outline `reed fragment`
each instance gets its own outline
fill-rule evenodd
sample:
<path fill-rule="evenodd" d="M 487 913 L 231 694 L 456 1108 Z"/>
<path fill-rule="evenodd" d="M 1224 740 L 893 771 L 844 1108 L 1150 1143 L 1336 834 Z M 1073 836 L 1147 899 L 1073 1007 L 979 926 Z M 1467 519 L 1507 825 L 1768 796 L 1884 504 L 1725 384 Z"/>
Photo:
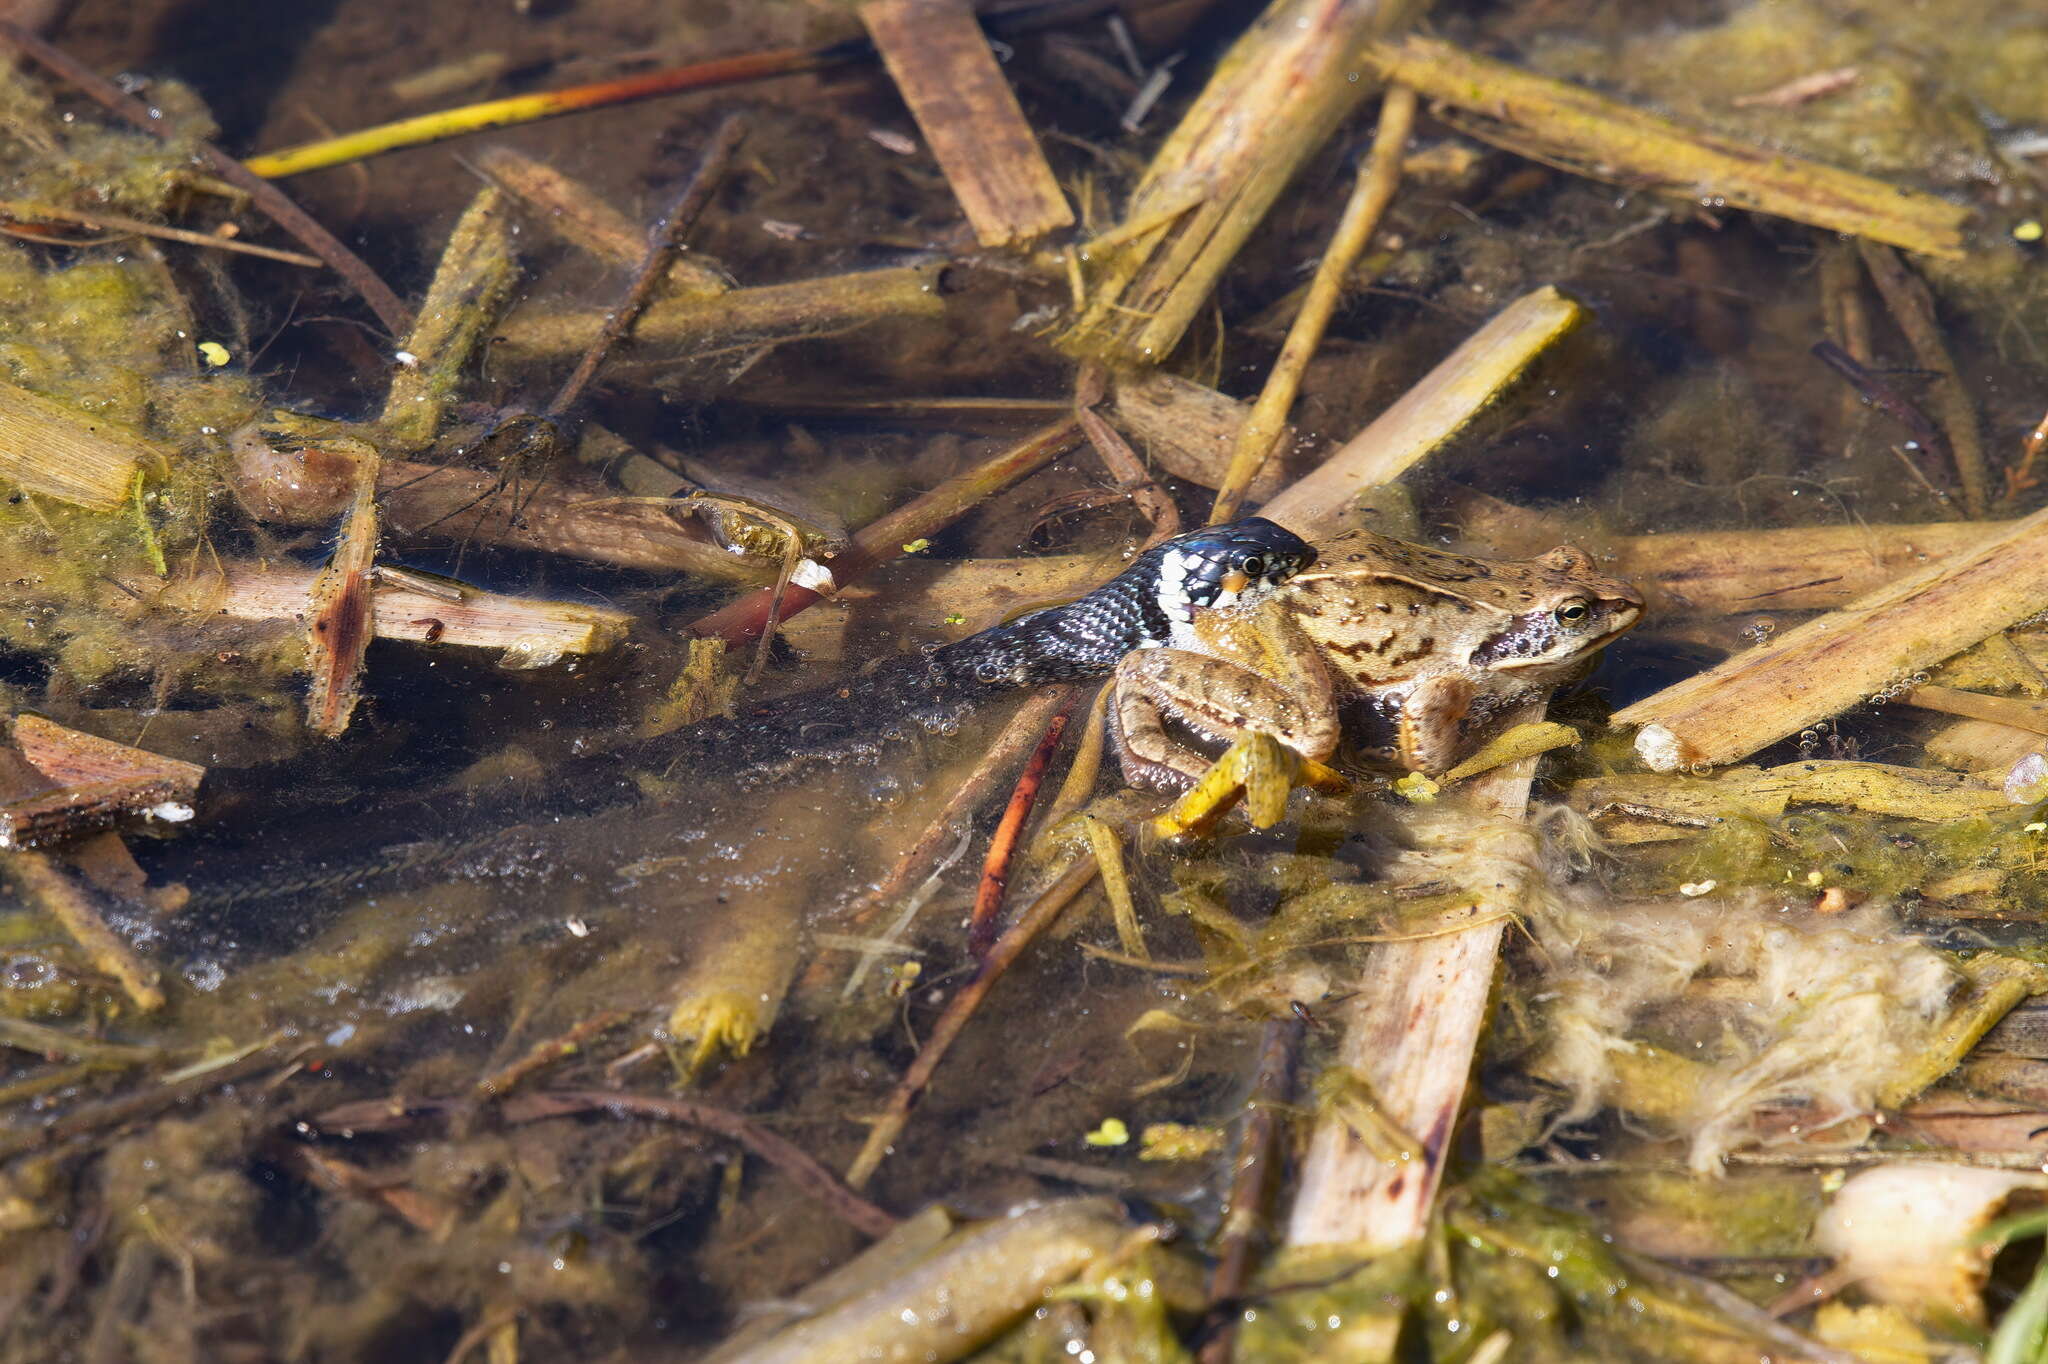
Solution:
<path fill-rule="evenodd" d="M 1894 320 L 1912 348 L 1919 366 L 1932 374 L 1946 441 L 1961 487 L 1965 509 L 1971 517 L 1984 517 L 1989 505 L 1989 482 L 1977 410 L 1957 371 L 1934 312 L 1933 299 L 1925 283 L 1887 246 L 1868 241 L 1859 244 L 1863 261 Z"/>
<path fill-rule="evenodd" d="M 1340 300 L 1352 266 L 1369 243 L 1401 182 L 1401 160 L 1413 123 L 1417 96 L 1405 86 L 1394 86 L 1385 96 L 1370 156 L 1364 163 L 1299 309 L 1250 414 L 1241 427 L 1210 514 L 1212 524 L 1234 519 L 1247 490 L 1273 453 L 1307 367 Z"/>
<path fill-rule="evenodd" d="M 604 263 L 630 270 L 640 263 L 646 248 L 646 234 L 584 184 L 552 167 L 504 145 L 485 148 L 476 158 L 477 169 L 519 201 L 533 220 Z M 696 253 L 673 256 L 664 272 L 669 293 L 709 296 L 725 292 L 733 286 L 720 269 Z"/>
<path fill-rule="evenodd" d="M 1301 166 L 1373 87 L 1359 77 L 1359 50 L 1370 39 L 1387 36 L 1426 7 L 1426 0 L 1274 0 L 1219 62 L 1206 87 L 1158 151 L 1129 201 L 1120 224 L 1080 248 L 1080 259 L 1088 268 L 1086 307 L 1061 340 L 1062 348 L 1117 368 L 1158 364 L 1170 355 L 1242 245 Z"/>
<path fill-rule="evenodd" d="M 1972 215 L 1967 208 L 1931 195 L 1677 123 L 1572 85 L 1472 54 L 1440 40 L 1411 37 L 1369 46 L 1365 61 L 1383 80 L 1414 86 L 1447 121 L 1474 137 L 1537 161 L 1610 183 L 1660 190 L 1692 203 L 1760 212 L 1946 259 L 1964 256 L 1962 229 Z"/>
<path fill-rule="evenodd" d="M 782 284 L 735 289 L 713 296 L 659 298 L 644 310 L 634 331 L 637 359 L 698 358 L 724 351 L 841 334 L 876 321 L 893 318 L 939 319 L 945 310 L 936 266 L 915 266 L 856 272 Z M 608 309 L 539 310 L 515 309 L 497 333 L 502 358 L 520 364 L 543 364 L 584 353 L 603 330 Z"/>
<path fill-rule="evenodd" d="M 102 512 L 115 510 L 127 500 L 138 472 L 168 468 L 168 452 L 120 424 L 0 380 L 0 478 L 28 492 Z"/>
<path fill-rule="evenodd" d="M 154 1012 L 166 1003 L 157 969 L 142 959 L 107 923 L 89 891 L 45 854 L 34 852 L 0 853 L 0 874 L 28 904 L 50 916 L 84 949 L 93 967 L 118 982 L 132 1004 L 141 1012 Z"/>
<path fill-rule="evenodd" d="M 1072 212 L 1007 81 L 995 59 L 971 5 L 962 0 L 870 0 L 859 8 L 860 17 L 982 246 L 996 249 L 1023 244 L 1074 223 Z"/>
<path fill-rule="evenodd" d="M 634 619 L 630 613 L 602 605 L 500 594 L 458 584 L 457 599 L 380 582 L 370 594 L 369 633 L 375 637 L 438 645 L 514 650 L 530 655 L 588 654 L 604 651 L 624 639 Z M 224 578 L 174 589 L 162 598 L 166 605 L 247 620 L 290 620 L 302 618 L 317 572 L 230 560 Z"/>
<path fill-rule="evenodd" d="M 1497 398 L 1540 354 L 1575 327 L 1584 315 L 1581 306 L 1552 286 L 1543 286 L 1509 305 L 1465 341 L 1369 425 L 1322 461 L 1317 468 L 1274 497 L 1262 510 L 1262 514 L 1305 535 L 1323 534 L 1341 528 L 1346 511 L 1368 490 L 1392 482 L 1414 464 L 1445 444 Z"/>
<path fill-rule="evenodd" d="M 1113 407 L 1120 424 L 1143 445 L 1153 461 L 1170 475 L 1210 488 L 1220 488 L 1240 434 L 1251 414 L 1251 403 L 1236 400 L 1205 385 L 1166 372 L 1145 371 L 1121 377 L 1114 387 Z M 1295 446 L 1296 430 L 1284 424 L 1272 432 L 1267 442 L 1276 455 L 1262 464 L 1243 494 L 1256 503 L 1268 499 L 1289 480 L 1281 455 Z"/>
<path fill-rule="evenodd" d="M 512 247 L 513 221 L 508 197 L 492 185 L 479 191 L 454 225 L 412 327 L 399 351 L 403 357 L 393 374 L 378 426 L 381 442 L 394 451 L 415 451 L 429 444 L 439 430 L 445 410 L 455 396 L 459 377 L 492 327 L 511 292 L 517 269 Z"/>
<path fill-rule="evenodd" d="M 0 803 L 0 849 L 38 847 L 102 831 L 132 819 L 148 817 L 175 823 L 189 818 L 205 768 L 64 727 L 37 715 L 19 715 L 11 726 L 15 745 L 31 768 L 50 784 L 50 789 L 16 794 Z"/>
<path fill-rule="evenodd" d="M 366 447 L 355 458 L 354 489 L 332 561 L 317 573 L 307 597 L 306 670 L 311 677 L 306 699 L 307 727 L 319 737 L 334 738 L 344 732 L 361 694 L 361 675 L 368 644 L 372 636 L 371 575 L 378 547 L 379 529 L 376 502 L 377 454 Z"/>
<path fill-rule="evenodd" d="M 1335 1008 L 1344 1030 L 1333 1063 L 1357 1074 L 1369 1085 L 1386 1120 L 1415 1139 L 1417 1149 L 1407 1161 L 1385 1161 L 1352 1123 L 1334 1111 L 1318 1117 L 1297 1182 L 1285 1241 L 1290 1248 L 1339 1243 L 1374 1252 L 1397 1249 L 1421 1238 L 1429 1224 L 1492 992 L 1493 976 L 1506 923 L 1519 910 L 1535 865 L 1531 835 L 1522 825 L 1538 758 L 1533 755 L 1493 769 L 1459 788 L 1457 797 L 1473 815 L 1502 822 L 1464 840 L 1462 855 L 1484 860 L 1484 868 L 1464 891 L 1471 923 L 1443 934 L 1377 946 L 1354 982 L 1356 993 Z M 1545 701 L 1521 709 L 1506 722 L 1511 725 L 1540 721 Z"/>
<path fill-rule="evenodd" d="M 1765 645 L 1635 703 L 1614 716 L 1614 724 L 1639 726 L 1636 751 L 1654 771 L 1729 763 L 1893 687 L 1909 676 L 2037 613 L 2048 593 L 2048 513 L 2046 509 L 1986 537 L 1981 543 L 1906 575 Z"/>

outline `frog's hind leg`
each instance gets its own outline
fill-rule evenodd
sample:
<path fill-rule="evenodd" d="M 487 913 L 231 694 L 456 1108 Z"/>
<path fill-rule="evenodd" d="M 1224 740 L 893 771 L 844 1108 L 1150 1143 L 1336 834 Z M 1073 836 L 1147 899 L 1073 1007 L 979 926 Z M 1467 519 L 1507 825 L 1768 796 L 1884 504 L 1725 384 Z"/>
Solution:
<path fill-rule="evenodd" d="M 1209 769 L 1210 759 L 1179 742 L 1166 730 L 1169 718 L 1210 739 L 1226 743 L 1252 732 L 1265 733 L 1304 758 L 1321 759 L 1334 751 L 1340 734 L 1335 706 L 1305 704 L 1275 680 L 1235 663 L 1187 651 L 1160 649 L 1128 654 L 1116 669 L 1111 732 L 1127 782 L 1133 785 L 1172 792 L 1186 791 Z"/>
<path fill-rule="evenodd" d="M 1396 726 L 1396 756 L 1402 767 L 1434 776 L 1450 768 L 1461 755 L 1463 724 L 1472 705 L 1474 690 L 1469 681 L 1441 675 L 1416 684 L 1401 700 Z"/>

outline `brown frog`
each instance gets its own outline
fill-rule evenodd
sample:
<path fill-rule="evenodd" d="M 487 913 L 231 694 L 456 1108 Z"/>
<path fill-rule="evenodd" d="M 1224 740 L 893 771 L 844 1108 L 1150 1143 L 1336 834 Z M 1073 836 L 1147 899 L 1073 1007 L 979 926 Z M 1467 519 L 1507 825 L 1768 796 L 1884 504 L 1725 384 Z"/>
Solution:
<path fill-rule="evenodd" d="M 1262 731 L 1306 759 L 1323 760 L 1339 745 L 1341 712 L 1357 704 L 1379 718 L 1384 756 L 1412 771 L 1439 773 L 1462 756 L 1471 734 L 1493 718 L 1570 676 L 1641 617 L 1644 601 L 1634 586 L 1598 573 L 1589 555 L 1564 546 L 1525 562 L 1495 561 L 1446 553 L 1365 531 L 1352 531 L 1319 544 L 1316 565 L 1252 602 L 1199 612 L 1168 647 L 1130 653 L 1115 670 L 1112 729 L 1126 778 L 1135 785 L 1173 791 L 1189 788 L 1210 763 L 1168 733 L 1166 719 L 1219 743 Z"/>

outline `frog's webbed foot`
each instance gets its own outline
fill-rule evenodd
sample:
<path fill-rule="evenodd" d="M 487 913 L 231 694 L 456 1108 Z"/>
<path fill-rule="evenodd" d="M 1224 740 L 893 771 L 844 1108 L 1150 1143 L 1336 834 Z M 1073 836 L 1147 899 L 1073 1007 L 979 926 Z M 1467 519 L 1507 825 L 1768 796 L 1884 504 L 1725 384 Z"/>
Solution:
<path fill-rule="evenodd" d="M 1304 758 L 1269 735 L 1255 731 L 1236 740 L 1173 806 L 1154 821 L 1153 828 L 1162 837 L 1208 833 L 1219 819 L 1242 800 L 1253 827 L 1268 828 L 1282 819 L 1289 796 L 1295 785 L 1312 785 L 1322 790 L 1343 791 L 1350 785 L 1341 775 L 1314 759 Z"/>

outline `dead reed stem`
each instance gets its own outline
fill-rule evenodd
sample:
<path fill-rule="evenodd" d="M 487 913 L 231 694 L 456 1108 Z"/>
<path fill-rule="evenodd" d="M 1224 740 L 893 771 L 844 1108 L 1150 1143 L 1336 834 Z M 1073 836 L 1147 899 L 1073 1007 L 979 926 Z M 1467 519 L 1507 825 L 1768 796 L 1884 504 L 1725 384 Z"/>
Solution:
<path fill-rule="evenodd" d="M 1414 37 L 1371 45 L 1367 58 L 1384 80 L 1413 86 L 1462 131 L 1532 159 L 1606 182 L 1663 190 L 1694 204 L 1709 200 L 1954 260 L 1964 256 L 1961 231 L 1971 211 L 1935 196 L 1679 124 L 1575 86 L 1480 57 L 1439 40 Z"/>
<path fill-rule="evenodd" d="M 859 15 L 982 247 L 1001 248 L 1023 244 L 1073 223 L 1072 212 L 970 6 L 965 0 L 870 0 L 859 8 Z"/>
<path fill-rule="evenodd" d="M 1989 505 L 1989 483 L 1976 407 L 1960 377 L 1935 317 L 1933 299 L 1925 283 L 1889 247 L 1872 240 L 1859 243 L 1864 262 L 1890 313 L 1914 352 L 1919 366 L 1932 373 L 1947 442 L 1961 486 L 1964 508 L 1973 519 L 1985 516 Z"/>
<path fill-rule="evenodd" d="M 1518 910 L 1527 883 L 1505 874 L 1471 900 L 1474 925 L 1442 935 L 1375 947 L 1356 985 L 1357 994 L 1336 1008 L 1344 1029 L 1336 1062 L 1366 1080 L 1388 1121 L 1417 1139 L 1411 1160 L 1388 1163 L 1343 1117 L 1333 1112 L 1318 1119 L 1297 1183 L 1286 1241 L 1291 1246 L 1346 1242 L 1379 1251 L 1395 1249 L 1422 1237 L 1430 1218 L 1491 996 L 1493 975 L 1507 919 Z M 1531 757 L 1494 769 L 1458 789 L 1468 809 L 1510 822 L 1523 819 L 1538 759 Z M 1523 708 L 1508 724 L 1540 720 L 1544 703 Z"/>
<path fill-rule="evenodd" d="M 1426 6 L 1426 0 L 1275 0 L 1223 57 L 1203 91 L 1159 149 L 1117 227 L 1088 243 L 1081 253 L 1092 269 L 1087 307 L 1061 342 L 1065 348 L 1120 368 L 1164 362 L 1240 248 L 1302 164 L 1372 87 L 1356 77 L 1360 45 L 1396 30 Z"/>
<path fill-rule="evenodd" d="M 1233 520 L 1250 486 L 1273 453 L 1307 367 L 1319 347 L 1328 322 L 1342 298 L 1347 279 L 1356 260 L 1369 243 L 1400 184 L 1402 156 L 1412 127 L 1417 102 L 1415 92 L 1401 85 L 1389 89 L 1382 105 L 1371 154 L 1364 163 L 1280 352 L 1248 417 L 1242 424 L 1210 514 L 1212 524 Z"/>
<path fill-rule="evenodd" d="M 1078 424 L 1069 419 L 1041 429 L 1015 446 L 945 482 L 859 531 L 852 546 L 834 559 L 831 568 L 836 586 L 842 587 L 887 560 L 907 552 L 905 547 L 938 532 L 995 492 L 1041 468 L 1071 448 L 1079 438 Z M 722 638 L 732 647 L 754 640 L 767 623 L 774 590 L 762 588 L 692 623 L 689 629 L 698 636 Z M 821 599 L 821 593 L 794 583 L 787 590 L 778 619 L 786 620 Z"/>
<path fill-rule="evenodd" d="M 1614 716 L 1614 723 L 1640 726 L 1636 750 L 1655 771 L 1731 762 L 1857 704 L 2037 612 L 2048 595 L 2048 509 L 1986 535 L 1979 543 L 1910 573 L 1761 647 L 1641 700 Z"/>
<path fill-rule="evenodd" d="M 1547 348 L 1574 327 L 1584 314 L 1578 304 L 1551 286 L 1544 286 L 1514 302 L 1483 326 L 1362 431 L 1326 458 L 1317 468 L 1278 494 L 1262 510 L 1262 514 L 1310 538 L 1340 529 L 1351 505 L 1366 491 L 1391 482 L 1432 451 L 1441 447 L 1488 405 Z"/>

